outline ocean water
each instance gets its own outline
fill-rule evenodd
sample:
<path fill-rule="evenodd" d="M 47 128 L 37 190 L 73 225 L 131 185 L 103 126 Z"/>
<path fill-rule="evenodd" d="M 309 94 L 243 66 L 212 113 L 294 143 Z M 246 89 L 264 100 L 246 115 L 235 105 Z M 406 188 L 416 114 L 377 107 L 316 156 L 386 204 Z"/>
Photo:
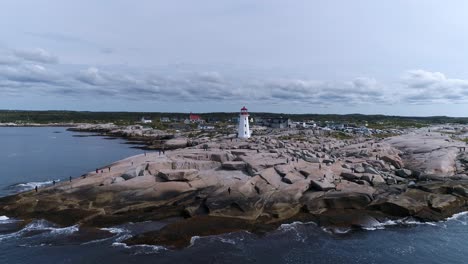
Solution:
<path fill-rule="evenodd" d="M 155 222 L 129 223 L 97 231 L 83 228 L 79 226 L 61 227 L 40 219 L 20 228 L 20 220 L 0 215 L 0 263 L 166 263 L 367 263 L 468 263 L 468 214 L 461 213 L 445 221 L 434 223 L 419 223 L 410 219 L 391 221 L 367 230 L 342 230 L 338 234 L 323 229 L 312 223 L 293 223 L 285 225 L 261 237 L 247 232 L 237 232 L 219 236 L 201 237 L 193 237 L 191 246 L 182 250 L 169 250 L 162 247 L 145 245 L 129 247 L 121 242 L 130 236 L 146 231 L 159 229 L 172 220 Z M 35 184 L 45 184 L 52 179 L 65 179 L 71 176 L 77 176 L 113 161 L 142 152 L 127 145 L 120 139 L 108 140 L 98 137 L 73 137 L 74 133 L 66 131 L 62 128 L 0 128 L 0 188 L 2 196 L 28 188 Z"/>

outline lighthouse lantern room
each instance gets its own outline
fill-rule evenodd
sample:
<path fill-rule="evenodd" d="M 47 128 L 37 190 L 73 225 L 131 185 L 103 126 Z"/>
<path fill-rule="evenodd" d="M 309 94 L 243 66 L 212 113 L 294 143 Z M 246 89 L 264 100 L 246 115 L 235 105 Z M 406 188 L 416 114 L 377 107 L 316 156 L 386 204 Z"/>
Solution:
<path fill-rule="evenodd" d="M 238 133 L 238 137 L 241 138 L 250 138 L 251 134 L 250 135 L 249 122 L 249 115 L 246 107 L 244 106 L 241 110 L 239 120 Z"/>

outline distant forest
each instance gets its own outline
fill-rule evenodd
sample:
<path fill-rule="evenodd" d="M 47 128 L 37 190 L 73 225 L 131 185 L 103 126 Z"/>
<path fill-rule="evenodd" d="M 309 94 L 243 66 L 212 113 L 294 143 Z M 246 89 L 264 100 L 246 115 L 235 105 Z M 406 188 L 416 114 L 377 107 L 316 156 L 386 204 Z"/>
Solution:
<path fill-rule="evenodd" d="M 143 117 L 149 118 L 157 122 L 163 117 L 184 119 L 189 117 L 189 113 L 172 113 L 150 112 L 100 112 L 78 111 L 34 111 L 12 110 L 0 110 L 0 123 L 7 123 L 11 122 L 22 123 L 68 123 L 72 122 L 77 123 L 105 123 L 110 122 L 118 124 L 132 124 L 138 121 Z M 381 125 L 386 127 L 391 125 L 403 127 L 412 126 L 422 126 L 430 124 L 455 123 L 468 124 L 468 118 L 459 118 L 442 116 L 422 117 L 407 117 L 397 116 L 375 115 L 349 114 L 345 115 L 327 114 L 284 114 L 272 113 L 254 112 L 249 114 L 255 119 L 257 117 L 278 117 L 289 118 L 293 121 L 314 121 L 320 123 L 330 122 L 356 124 L 361 124 L 366 123 L 370 126 L 377 127 Z M 213 113 L 199 113 L 202 119 L 213 122 L 228 122 L 239 115 L 237 112 L 215 112 Z"/>

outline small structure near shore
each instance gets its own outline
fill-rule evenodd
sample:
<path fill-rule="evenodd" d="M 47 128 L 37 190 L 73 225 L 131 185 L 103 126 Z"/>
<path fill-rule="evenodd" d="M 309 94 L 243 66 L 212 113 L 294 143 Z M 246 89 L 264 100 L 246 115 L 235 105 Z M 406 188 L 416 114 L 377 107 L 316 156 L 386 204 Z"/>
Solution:
<path fill-rule="evenodd" d="M 148 124 L 152 123 L 152 120 L 151 119 L 146 117 L 142 117 L 141 119 L 141 123 L 144 124 Z"/>
<path fill-rule="evenodd" d="M 255 119 L 257 125 L 262 126 L 264 126 L 274 128 L 282 128 L 280 129 L 286 128 L 290 128 L 292 124 L 291 119 L 287 118 L 279 117 L 259 117 Z"/>

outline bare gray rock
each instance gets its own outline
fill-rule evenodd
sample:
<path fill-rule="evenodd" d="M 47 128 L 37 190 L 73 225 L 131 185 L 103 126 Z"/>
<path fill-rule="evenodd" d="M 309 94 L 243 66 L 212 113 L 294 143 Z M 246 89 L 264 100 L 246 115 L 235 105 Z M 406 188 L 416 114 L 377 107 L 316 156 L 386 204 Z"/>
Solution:
<path fill-rule="evenodd" d="M 190 181 L 194 179 L 198 176 L 198 170 L 192 169 L 182 169 L 178 170 L 163 170 L 159 171 L 158 176 L 168 181 Z"/>

